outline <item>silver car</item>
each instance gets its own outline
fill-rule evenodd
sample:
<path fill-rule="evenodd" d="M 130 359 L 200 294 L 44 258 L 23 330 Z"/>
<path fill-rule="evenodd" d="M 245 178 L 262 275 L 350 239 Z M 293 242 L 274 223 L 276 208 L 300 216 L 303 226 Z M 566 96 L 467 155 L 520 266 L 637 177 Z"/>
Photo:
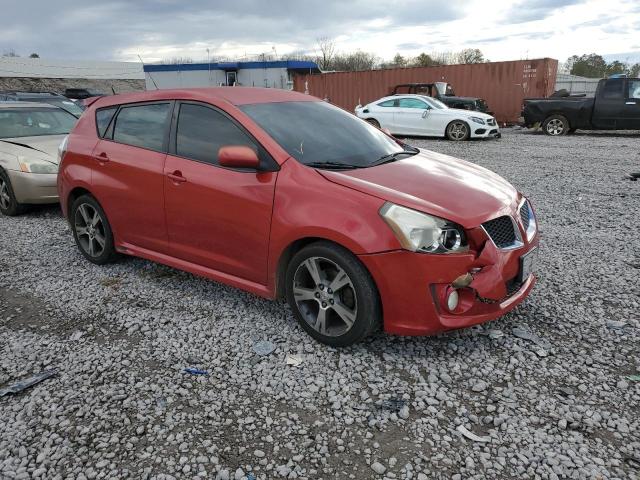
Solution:
<path fill-rule="evenodd" d="M 57 181 L 58 163 L 58 147 L 77 121 L 76 117 L 63 109 L 47 104 L 24 102 L 0 102 L 0 213 L 10 216 L 21 214 L 29 204 L 58 203 Z"/>

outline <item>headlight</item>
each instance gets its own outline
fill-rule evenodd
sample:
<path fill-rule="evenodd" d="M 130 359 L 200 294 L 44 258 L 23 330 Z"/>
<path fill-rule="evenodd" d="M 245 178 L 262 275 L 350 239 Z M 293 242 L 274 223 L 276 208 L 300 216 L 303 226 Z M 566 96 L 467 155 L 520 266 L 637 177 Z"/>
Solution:
<path fill-rule="evenodd" d="M 404 249 L 412 251 L 426 253 L 450 253 L 466 251 L 468 247 L 466 236 L 462 227 L 446 220 L 387 202 L 380 210 L 380 214 L 393 231 Z"/>
<path fill-rule="evenodd" d="M 56 174 L 58 171 L 58 165 L 53 163 L 41 160 L 32 160 L 23 158 L 19 158 L 19 163 L 21 171 L 26 173 L 43 174 Z"/>
<path fill-rule="evenodd" d="M 477 117 L 471 117 L 471 120 L 475 122 L 476 123 L 480 124 L 485 125 L 485 121 L 481 118 Z"/>

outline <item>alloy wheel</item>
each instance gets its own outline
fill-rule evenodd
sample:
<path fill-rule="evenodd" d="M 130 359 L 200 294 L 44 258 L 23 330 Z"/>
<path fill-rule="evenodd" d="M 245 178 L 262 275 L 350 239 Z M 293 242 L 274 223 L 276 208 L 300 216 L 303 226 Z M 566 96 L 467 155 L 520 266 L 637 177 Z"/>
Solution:
<path fill-rule="evenodd" d="M 9 210 L 11 203 L 11 198 L 9 192 L 9 187 L 6 181 L 0 176 L 0 207 L 4 210 Z"/>
<path fill-rule="evenodd" d="M 91 257 L 99 257 L 105 251 L 106 239 L 104 224 L 103 220 L 97 210 L 91 205 L 87 203 L 82 203 L 77 209 L 75 213 L 74 224 L 78 242 L 83 250 Z"/>
<path fill-rule="evenodd" d="M 564 128 L 564 124 L 561 120 L 556 118 L 551 120 L 547 123 L 546 129 L 548 134 L 551 135 L 555 136 L 559 135 L 563 132 Z"/>
<path fill-rule="evenodd" d="M 460 122 L 455 122 L 449 127 L 449 131 L 450 137 L 454 140 L 463 140 L 467 135 L 467 127 L 464 123 Z"/>
<path fill-rule="evenodd" d="M 316 331 L 322 335 L 334 337 L 342 335 L 349 331 L 357 319 L 357 302 L 356 291 L 352 281 L 346 272 L 334 262 L 326 258 L 320 257 L 310 257 L 299 265 L 294 275 L 293 295 L 299 311 L 306 322 Z"/>

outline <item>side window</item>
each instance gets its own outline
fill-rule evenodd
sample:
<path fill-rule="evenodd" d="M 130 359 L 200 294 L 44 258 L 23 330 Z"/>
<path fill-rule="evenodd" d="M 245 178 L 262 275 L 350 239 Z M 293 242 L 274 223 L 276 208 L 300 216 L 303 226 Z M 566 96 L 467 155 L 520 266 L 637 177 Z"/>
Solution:
<path fill-rule="evenodd" d="M 623 79 L 610 79 L 605 82 L 602 92 L 602 98 L 607 99 L 614 99 L 623 98 L 623 90 L 624 84 Z"/>
<path fill-rule="evenodd" d="M 636 80 L 630 79 L 628 82 L 628 97 L 626 98 L 633 99 L 640 99 L 640 80 Z"/>
<path fill-rule="evenodd" d="M 118 107 L 112 107 L 100 109 L 96 111 L 96 123 L 99 137 L 104 139 L 105 133 Z"/>
<path fill-rule="evenodd" d="M 424 102 L 416 98 L 404 98 L 399 100 L 399 107 L 402 108 L 429 109 L 428 105 Z"/>
<path fill-rule="evenodd" d="M 377 104 L 378 106 L 383 107 L 393 107 L 395 104 L 395 99 L 393 100 L 388 100 Z"/>
<path fill-rule="evenodd" d="M 163 103 L 161 104 L 149 104 L 123 107 L 117 115 L 113 129 L 113 140 L 122 143 L 158 151 L 162 151 L 164 143 L 166 122 L 170 109 L 170 103 Z"/>
<path fill-rule="evenodd" d="M 218 166 L 218 152 L 221 147 L 231 145 L 241 145 L 250 147 L 259 153 L 259 149 L 255 142 L 231 120 L 223 114 L 211 108 L 205 106 L 192 104 L 181 104 L 179 113 L 176 132 L 176 155 L 212 164 Z"/>

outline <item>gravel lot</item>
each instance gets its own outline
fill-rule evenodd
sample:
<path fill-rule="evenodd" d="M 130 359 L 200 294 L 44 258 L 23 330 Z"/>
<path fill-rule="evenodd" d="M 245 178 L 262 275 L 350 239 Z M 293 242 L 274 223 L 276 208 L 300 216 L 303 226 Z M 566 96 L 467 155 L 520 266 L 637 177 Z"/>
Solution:
<path fill-rule="evenodd" d="M 296 324 L 285 303 L 276 303 L 163 266 L 129 257 L 107 267 L 93 266 L 82 258 L 57 207 L 38 208 L 19 218 L 0 217 L 0 388 L 45 369 L 58 368 L 59 374 L 22 393 L 0 398 L 0 478 L 156 478 L 260 479 L 285 478 L 454 478 L 582 478 L 640 478 L 640 382 L 628 378 L 640 371 L 640 221 L 640 183 L 622 179 L 626 173 L 640 170 L 640 136 L 631 134 L 581 134 L 560 138 L 507 130 L 501 140 L 456 144 L 439 140 L 410 140 L 412 144 L 474 161 L 503 175 L 533 200 L 543 236 L 537 288 L 524 304 L 503 319 L 483 326 L 429 338 L 401 338 L 380 334 L 355 347 L 338 351 L 313 342 Z M 273 341 L 277 350 L 264 358 L 252 353 L 257 340 Z M 540 336 L 538 343 L 513 335 L 515 326 Z M 488 442 L 470 441 L 455 429 L 461 425 Z M 188 375 L 182 369 L 191 366 L 208 370 L 209 376 Z M 299 367 L 286 364 L 287 353 L 301 356 Z"/>

